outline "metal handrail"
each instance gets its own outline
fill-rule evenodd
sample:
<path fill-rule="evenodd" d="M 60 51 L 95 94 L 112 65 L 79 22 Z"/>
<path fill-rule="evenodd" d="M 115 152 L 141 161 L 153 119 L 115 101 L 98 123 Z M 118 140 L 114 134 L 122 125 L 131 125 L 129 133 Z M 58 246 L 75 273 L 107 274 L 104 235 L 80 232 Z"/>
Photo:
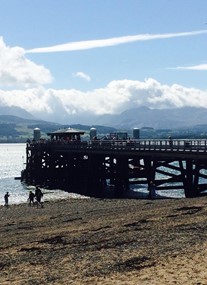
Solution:
<path fill-rule="evenodd" d="M 97 140 L 81 141 L 77 141 L 63 142 L 59 141 L 43 140 L 36 142 L 27 143 L 27 146 L 30 148 L 45 146 L 56 147 L 65 147 L 73 149 L 89 149 L 94 150 L 92 149 L 107 150 L 120 150 L 143 151 L 156 151 L 163 152 L 161 151 L 178 152 L 190 152 L 207 153 L 207 141 L 204 139 L 175 139 L 171 140 L 167 139 L 134 139 L 130 140 Z"/>

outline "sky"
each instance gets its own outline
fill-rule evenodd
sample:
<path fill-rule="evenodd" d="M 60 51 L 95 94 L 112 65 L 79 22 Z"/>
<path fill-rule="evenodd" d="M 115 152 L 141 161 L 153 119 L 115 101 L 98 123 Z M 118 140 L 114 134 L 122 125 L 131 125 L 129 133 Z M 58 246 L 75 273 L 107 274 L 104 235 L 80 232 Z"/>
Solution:
<path fill-rule="evenodd" d="M 71 122 L 73 117 L 79 123 L 78 118 L 82 114 L 118 114 L 128 109 L 143 106 L 160 109 L 167 108 L 178 108 L 186 106 L 207 108 L 207 0 L 70 0 L 0 0 L 0 106 L 12 106 L 21 107 L 39 118 Z"/>

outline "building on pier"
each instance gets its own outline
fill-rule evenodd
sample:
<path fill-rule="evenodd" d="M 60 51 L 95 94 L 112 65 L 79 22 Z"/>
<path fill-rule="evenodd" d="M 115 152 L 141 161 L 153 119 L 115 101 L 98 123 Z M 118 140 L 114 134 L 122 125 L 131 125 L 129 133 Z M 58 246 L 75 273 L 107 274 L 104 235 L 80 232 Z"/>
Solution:
<path fill-rule="evenodd" d="M 76 130 L 72 128 L 68 128 L 66 129 L 60 129 L 56 131 L 49 133 L 46 135 L 50 136 L 51 141 L 64 141 L 68 142 L 73 141 L 80 141 L 81 139 L 81 135 L 84 135 L 85 132 Z"/>

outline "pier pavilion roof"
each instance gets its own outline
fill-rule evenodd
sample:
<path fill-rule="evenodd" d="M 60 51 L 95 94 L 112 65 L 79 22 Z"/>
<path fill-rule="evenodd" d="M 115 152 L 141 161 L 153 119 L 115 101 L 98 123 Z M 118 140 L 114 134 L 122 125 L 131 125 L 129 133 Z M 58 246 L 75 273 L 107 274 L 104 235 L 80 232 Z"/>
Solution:
<path fill-rule="evenodd" d="M 59 135 L 63 134 L 61 135 L 67 134 L 65 135 L 70 134 L 77 134 L 75 135 L 79 134 L 82 135 L 86 132 L 82 131 L 81 131 L 71 128 L 66 128 L 62 129 L 59 129 L 56 131 L 49 133 L 46 134 L 50 136 L 53 135 L 57 135 L 55 134 Z"/>
<path fill-rule="evenodd" d="M 56 131 L 49 133 L 46 134 L 49 136 L 51 136 L 51 138 L 65 138 L 67 137 L 72 138 L 77 137 L 83 135 L 84 135 L 85 132 L 84 131 L 80 131 L 72 128 L 63 128 L 65 129 L 60 129 Z"/>

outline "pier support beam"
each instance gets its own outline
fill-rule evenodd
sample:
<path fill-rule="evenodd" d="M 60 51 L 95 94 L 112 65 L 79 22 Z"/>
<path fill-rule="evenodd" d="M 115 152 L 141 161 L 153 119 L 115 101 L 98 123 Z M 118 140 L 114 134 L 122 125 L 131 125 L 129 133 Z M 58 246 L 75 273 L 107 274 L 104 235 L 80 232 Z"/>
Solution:
<path fill-rule="evenodd" d="M 156 166 L 156 161 L 152 161 L 151 159 L 145 159 L 144 162 L 145 167 L 146 171 L 147 180 L 148 188 L 149 189 L 151 182 L 152 180 L 153 184 L 155 182 Z"/>
<path fill-rule="evenodd" d="M 191 160 L 186 160 L 186 170 L 184 184 L 184 190 L 186 198 L 191 198 L 196 197 L 199 195 L 198 182 L 199 176 L 198 178 L 199 172 L 199 170 L 197 164 L 194 169 L 194 165 L 192 160 Z"/>
<path fill-rule="evenodd" d="M 87 165 L 87 169 L 85 169 L 86 176 L 85 183 L 85 190 L 86 190 L 85 194 L 88 196 L 102 197 L 104 192 L 104 189 L 106 184 L 104 175 L 105 169 L 104 161 L 105 157 L 93 155 L 90 155 L 88 158 Z"/>
<path fill-rule="evenodd" d="M 129 170 L 128 161 L 127 157 L 122 157 L 118 156 L 116 159 L 115 181 L 114 194 L 116 198 L 120 198 L 123 197 L 125 191 L 126 192 L 129 188 L 129 181 L 128 176 Z"/>

